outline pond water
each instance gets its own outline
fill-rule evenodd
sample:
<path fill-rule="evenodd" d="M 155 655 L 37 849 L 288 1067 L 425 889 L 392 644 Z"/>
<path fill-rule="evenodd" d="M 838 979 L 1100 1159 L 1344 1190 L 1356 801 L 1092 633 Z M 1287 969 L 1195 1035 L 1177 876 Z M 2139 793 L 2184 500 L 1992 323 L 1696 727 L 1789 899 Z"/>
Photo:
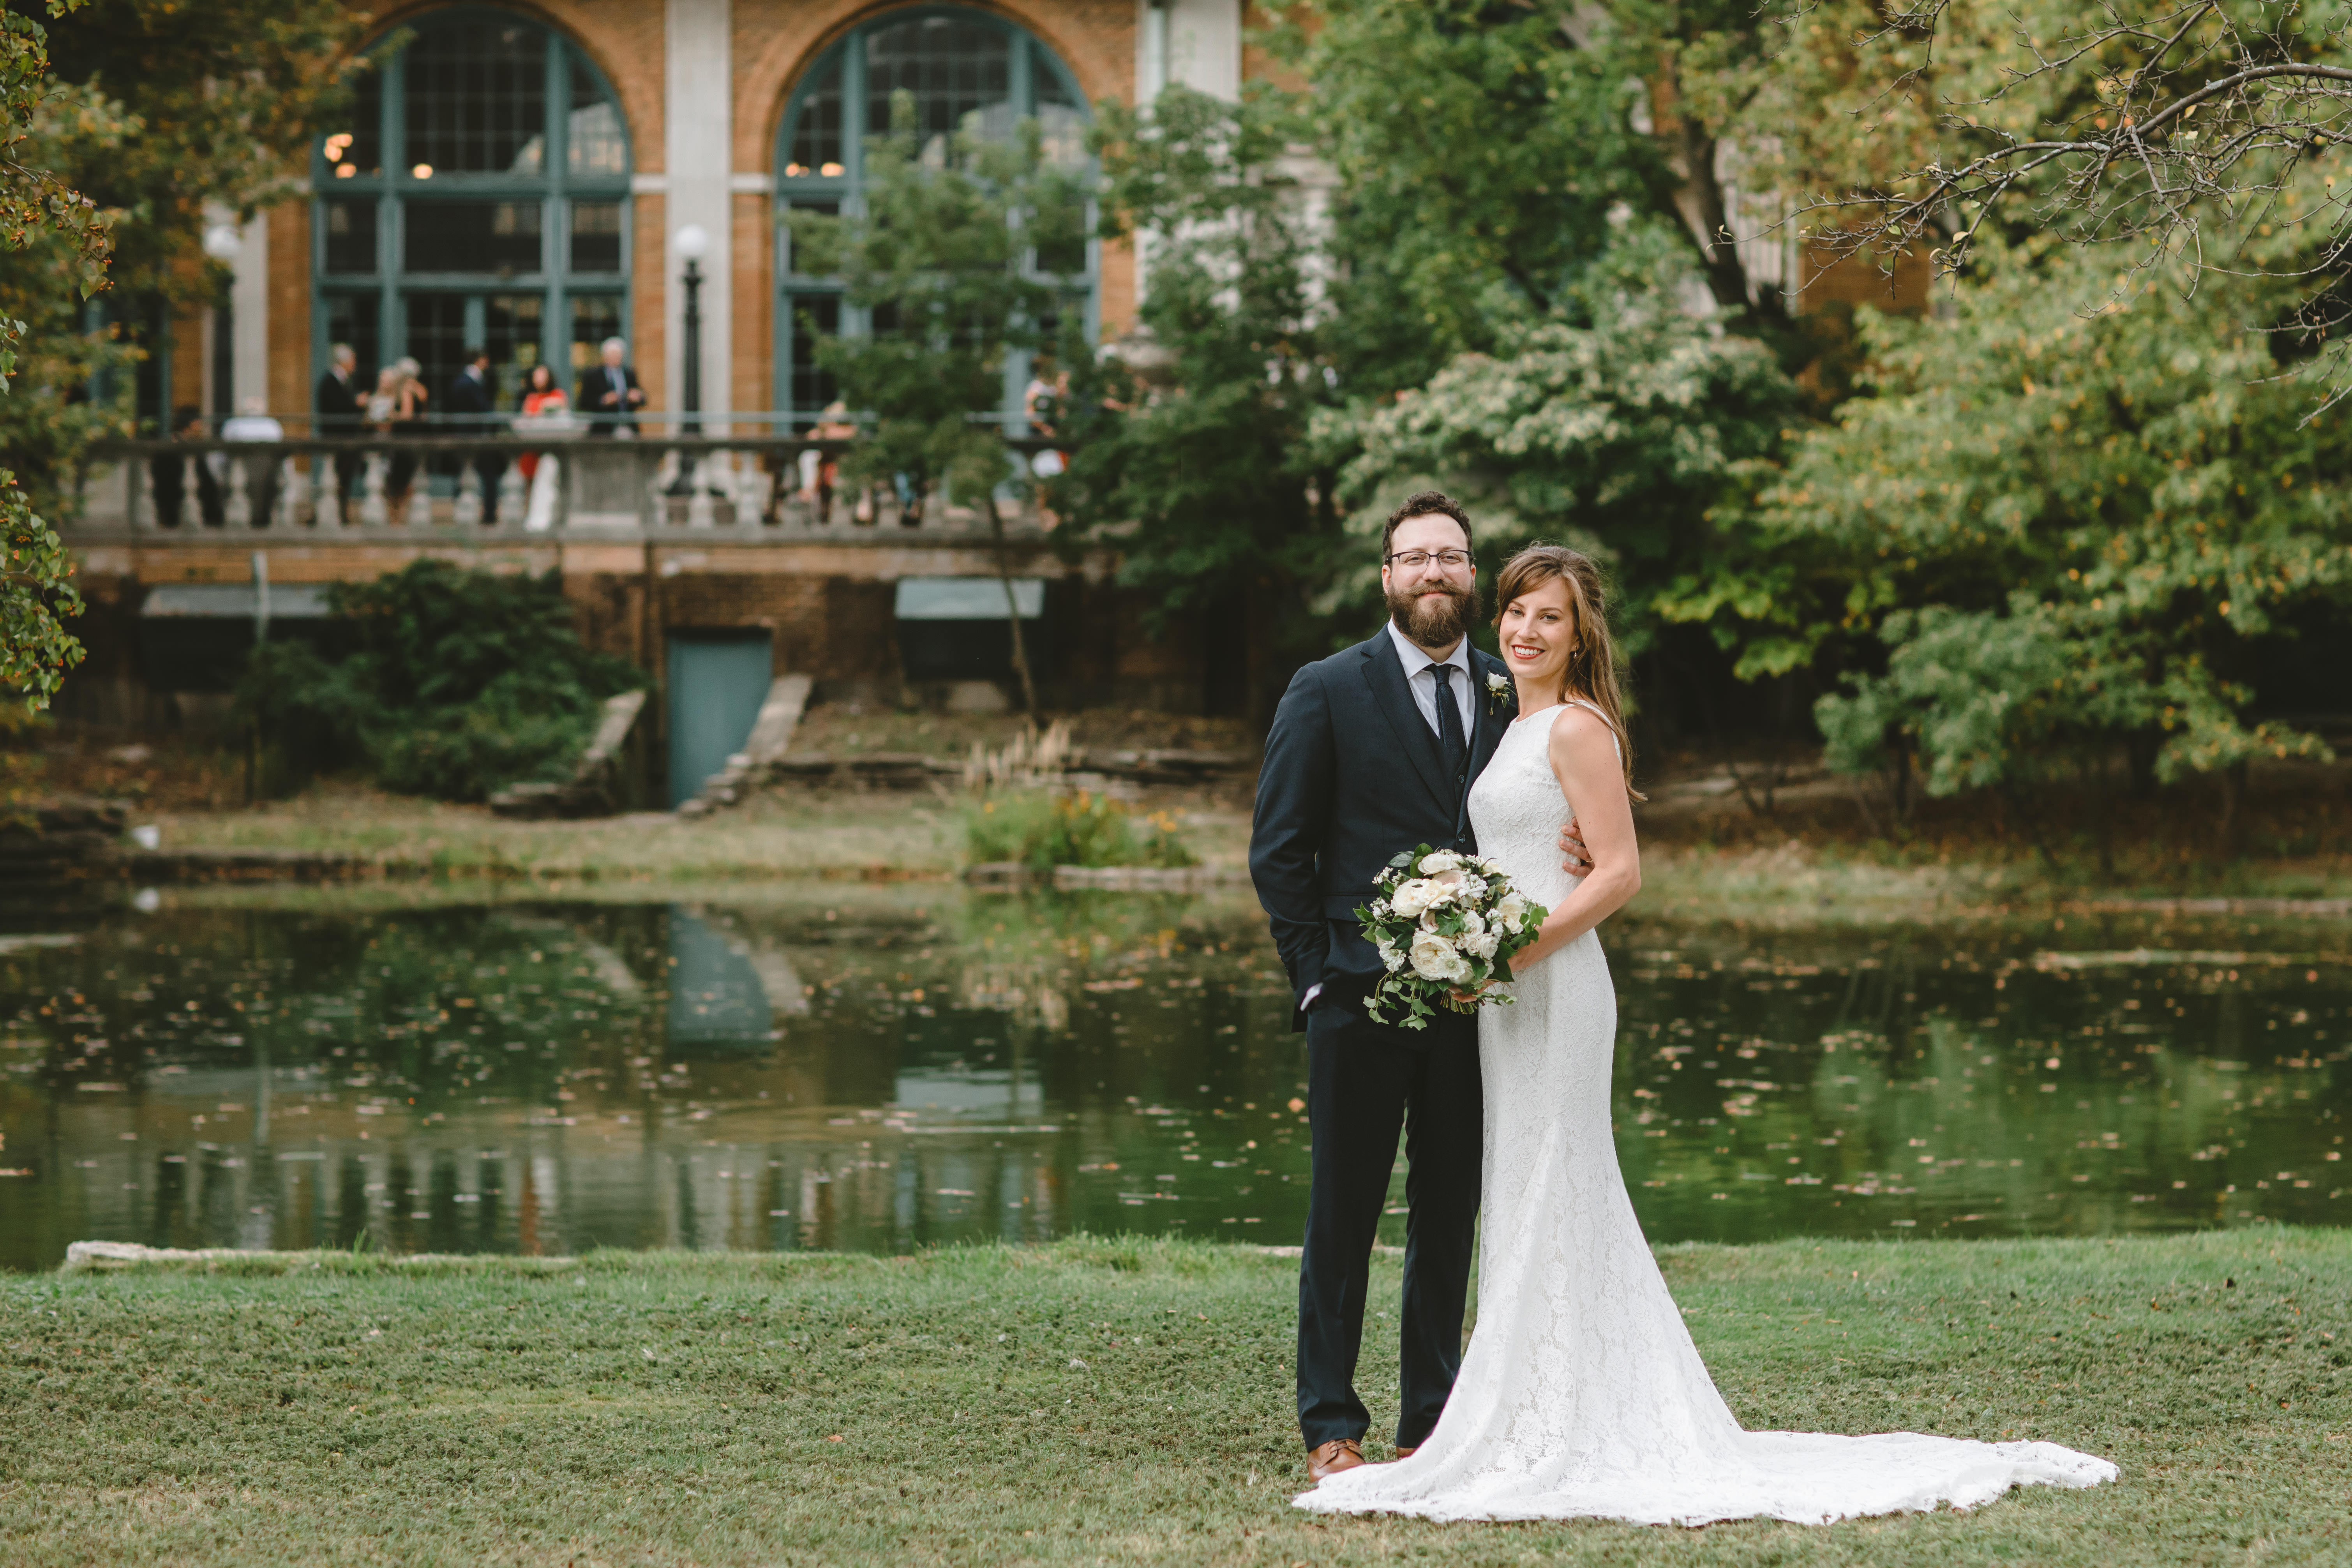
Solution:
<path fill-rule="evenodd" d="M 142 904 L 1 909 L 0 1268 L 46 1268 L 83 1237 L 186 1246 L 563 1253 L 596 1247 L 899 1251 L 950 1241 L 1131 1230 L 1295 1244 L 1307 1198 L 1302 1046 L 1260 917 L 1244 897 L 989 896 L 940 887 L 804 887 L 679 902 L 430 903 L 389 891 L 142 894 Z M 2281 921 L 2192 923 L 2075 918 L 2033 924 L 1755 931 L 1621 919 L 1605 935 L 1622 996 L 1613 1110 L 1631 1193 L 1654 1241 L 1860 1236 L 2087 1234 L 2352 1217 L 2344 1142 L 2352 1099 L 2352 931 Z M 1386 1229 L 1402 1234 L 1401 1168 Z"/>

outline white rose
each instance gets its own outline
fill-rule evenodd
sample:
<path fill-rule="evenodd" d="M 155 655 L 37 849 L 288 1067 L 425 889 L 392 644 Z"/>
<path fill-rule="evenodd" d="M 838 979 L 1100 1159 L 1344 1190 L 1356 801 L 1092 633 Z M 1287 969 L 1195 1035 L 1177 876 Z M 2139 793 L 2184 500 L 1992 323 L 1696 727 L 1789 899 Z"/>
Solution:
<path fill-rule="evenodd" d="M 1465 937 L 1462 944 L 1475 957 L 1483 962 L 1491 962 L 1499 945 L 1499 937 L 1492 931 L 1486 931 L 1473 937 Z"/>
<path fill-rule="evenodd" d="M 1433 876 L 1440 872 L 1455 868 L 1464 864 L 1464 858 L 1454 851 L 1435 851 L 1422 858 L 1417 868 L 1423 876 Z"/>
<path fill-rule="evenodd" d="M 1501 900 L 1491 912 L 1495 925 L 1506 930 L 1516 931 L 1523 924 L 1528 912 L 1528 907 L 1518 894 L 1513 893 Z"/>
<path fill-rule="evenodd" d="M 1475 910 L 1465 910 L 1461 916 L 1463 924 L 1460 935 L 1465 939 L 1484 934 L 1487 929 L 1486 922 Z"/>
<path fill-rule="evenodd" d="M 1433 905 L 1443 900 L 1444 890 L 1428 879 L 1416 879 L 1401 883 L 1391 893 L 1389 900 L 1397 916 L 1409 919 L 1418 916 Z"/>
<path fill-rule="evenodd" d="M 1424 931 L 1414 939 L 1410 951 L 1411 963 L 1415 973 L 1426 980 L 1442 982 L 1455 978 L 1455 971 L 1465 966 L 1446 939 L 1433 932 Z"/>

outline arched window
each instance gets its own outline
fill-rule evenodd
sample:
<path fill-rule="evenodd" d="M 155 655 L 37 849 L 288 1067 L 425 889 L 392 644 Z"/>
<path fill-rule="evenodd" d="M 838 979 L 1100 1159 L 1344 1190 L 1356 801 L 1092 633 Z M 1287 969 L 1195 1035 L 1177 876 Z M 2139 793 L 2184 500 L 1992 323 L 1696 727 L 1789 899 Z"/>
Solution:
<path fill-rule="evenodd" d="M 969 10 L 927 8 L 892 12 L 848 35 L 818 59 L 795 91 L 782 122 L 776 161 L 779 205 L 832 214 L 856 211 L 863 175 L 865 143 L 890 132 L 892 95 L 902 89 L 913 96 L 918 131 L 937 144 L 959 131 L 983 138 L 1009 137 L 1023 119 L 1037 120 L 1049 157 L 1082 161 L 1090 114 L 1073 74 L 1045 45 L 1012 23 Z M 788 232 L 779 229 L 776 405 L 804 430 L 837 394 L 814 358 L 814 336 L 862 332 L 871 326 L 844 300 L 839 279 L 799 274 L 793 268 Z M 1098 259 L 1089 241 L 1084 270 L 1089 336 L 1097 330 Z"/>
<path fill-rule="evenodd" d="M 566 390 L 605 337 L 627 334 L 631 155 L 625 128 L 609 84 L 577 47 L 541 24 L 501 11 L 457 6 L 409 22 L 413 40 L 361 85 L 351 126 L 325 138 L 314 153 L 314 357 L 322 368 L 335 342 L 353 344 L 364 375 L 404 355 L 416 359 L 437 410 L 468 346 L 489 350 L 497 404 L 512 408 L 531 365 L 551 363 Z"/>

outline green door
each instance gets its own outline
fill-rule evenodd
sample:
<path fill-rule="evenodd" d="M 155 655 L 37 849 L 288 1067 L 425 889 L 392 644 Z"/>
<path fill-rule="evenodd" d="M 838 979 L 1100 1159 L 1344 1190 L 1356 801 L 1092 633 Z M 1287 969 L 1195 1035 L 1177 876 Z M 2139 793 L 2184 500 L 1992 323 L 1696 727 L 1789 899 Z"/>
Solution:
<path fill-rule="evenodd" d="M 669 805 L 676 806 L 693 797 L 710 775 L 723 769 L 730 755 L 740 750 L 749 736 L 772 682 L 772 637 L 763 630 L 673 636 L 667 640 L 667 710 Z"/>

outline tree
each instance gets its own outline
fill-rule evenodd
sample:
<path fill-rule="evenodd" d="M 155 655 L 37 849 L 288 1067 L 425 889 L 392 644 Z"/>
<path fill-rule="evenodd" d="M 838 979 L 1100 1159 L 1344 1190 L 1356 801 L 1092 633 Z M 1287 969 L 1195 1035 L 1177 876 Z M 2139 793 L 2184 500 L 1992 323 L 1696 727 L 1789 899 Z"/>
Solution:
<path fill-rule="evenodd" d="M 1496 560 L 1527 540 L 1570 538 L 1615 563 L 1624 612 L 1637 648 L 1655 610 L 1694 619 L 1682 602 L 1707 590 L 1713 564 L 1727 555 L 1712 513 L 1759 467 L 1773 460 L 1795 413 L 1796 391 L 1765 345 L 1688 311 L 1675 282 L 1687 253 L 1655 229 L 1623 235 L 1621 244 L 1564 290 L 1554 310 L 1523 321 L 1512 353 L 1459 355 L 1423 387 L 1401 394 L 1392 404 L 1326 416 L 1317 433 L 1325 442 L 1358 450 L 1341 476 L 1341 493 L 1357 505 L 1354 526 L 1370 531 L 1402 495 L 1435 483 L 1478 507 L 1481 551 Z"/>
<path fill-rule="evenodd" d="M 2261 279 L 2182 289 L 2179 269 L 2119 281 L 2088 255 L 2044 237 L 2018 248 L 1984 241 L 1951 321 L 1868 320 L 1872 395 L 1846 404 L 1837 426 L 1801 437 L 1784 479 L 1760 496 L 1759 526 L 1774 544 L 1841 561 L 1849 584 L 1842 599 L 1817 598 L 1820 619 L 1880 644 L 1884 670 L 1858 669 L 1816 710 L 1835 767 L 1908 774 L 1916 758 L 1929 794 L 2102 774 L 2119 757 L 2138 784 L 2205 773 L 2231 782 L 2249 758 L 2326 755 L 2316 737 L 2259 713 L 2252 672 L 2306 620 L 2340 623 L 2352 589 L 2352 433 L 2340 419 L 2308 420 L 2306 395 L 2278 375 L 2272 343 L 2247 325 L 2273 312 L 2291 286 Z M 2088 316 L 2074 302 L 2102 289 L 2116 297 Z"/>
<path fill-rule="evenodd" d="M 1777 324 L 1787 313 L 1779 297 L 1749 278 L 1730 234 L 1741 222 L 1723 174 L 1727 144 L 1769 176 L 1792 94 L 1774 16 L 1741 0 L 1640 1 L 1604 7 L 1543 0 L 1293 0 L 1271 37 L 1277 53 L 1301 75 L 1313 144 L 1338 174 L 1333 225 L 1349 286 L 1360 278 L 1403 307 L 1401 325 L 1425 339 L 1435 357 L 1417 381 L 1451 353 L 1496 346 L 1483 311 L 1498 282 L 1540 314 L 1561 299 L 1576 274 L 1610 247 L 1612 210 L 1623 209 L 1676 233 L 1719 310 Z"/>
<path fill-rule="evenodd" d="M 14 394 L 0 419 L 13 458 L 27 449 L 18 427 L 58 424 L 53 407 L 21 413 L 26 398 L 14 389 L 31 316 L 72 276 L 86 294 L 102 286 L 109 248 L 108 225 L 92 204 L 58 177 L 42 154 L 56 146 L 60 127 L 48 71 L 46 33 L 37 24 L 13 12 L 0 12 L 0 251 L 23 258 L 0 269 L 0 395 Z M 73 566 L 57 535 L 38 515 L 13 466 L 0 468 L 0 540 L 5 540 L 8 558 L 0 572 L 0 681 L 35 712 L 46 708 L 82 649 L 63 624 L 82 608 L 70 582 Z M 77 0 L 50 0 L 48 15 L 62 16 Z"/>
<path fill-rule="evenodd" d="M 1100 107 L 1105 233 L 1148 239 L 1149 284 L 1132 351 L 1105 369 L 1056 506 L 1118 535 L 1129 581 L 1153 586 L 1165 608 L 1240 604 L 1234 638 L 1263 647 L 1267 630 L 1311 655 L 1335 612 L 1368 609 L 1371 589 L 1356 553 L 1330 548 L 1343 525 L 1367 529 L 1406 490 L 1434 481 L 1481 498 L 1482 538 L 1495 545 L 1570 531 L 1621 561 L 1641 621 L 1675 571 L 1706 560 L 1711 509 L 1739 491 L 1743 466 L 1767 462 L 1804 404 L 1782 373 L 1820 354 L 1816 334 L 1787 323 L 1778 293 L 1751 280 L 1725 228 L 1733 216 L 1718 145 L 1782 116 L 1803 85 L 1767 58 L 1764 25 L 1744 6 L 1577 6 L 1453 0 L 1297 0 L 1267 38 L 1297 85 L 1254 84 L 1236 105 L 1172 89 L 1141 110 Z M 1730 592 L 1705 571 L 1687 594 Z M 1760 179 L 1775 176 L 1770 157 L 1748 156 Z"/>
<path fill-rule="evenodd" d="M 1014 595 L 999 489 L 1028 482 L 1009 462 L 1002 427 L 1009 356 L 1078 342 L 1076 275 L 1084 271 L 1086 172 L 1048 161 L 1037 123 L 1024 121 L 1009 142 L 994 142 L 961 133 L 926 142 L 917 134 L 911 94 L 894 94 L 892 134 L 868 144 L 864 211 L 839 218 L 799 210 L 787 218 L 803 269 L 843 276 L 847 302 L 869 313 L 870 332 L 822 339 L 818 355 L 867 428 L 843 461 L 844 473 L 855 485 L 907 484 L 917 514 L 936 489 L 978 508 L 988 520 L 1006 599 L 1013 661 L 1031 718 L 1040 711 Z"/>
<path fill-rule="evenodd" d="M 2323 405 L 2352 390 L 2341 343 L 2352 300 L 2343 288 L 2346 246 L 2352 241 L 2352 186 L 2338 194 L 2328 159 L 2352 137 L 2352 14 L 2253 0 L 2108 0 L 2090 9 L 2049 0 L 1990 15 L 1933 0 L 1884 10 L 1858 37 L 1865 71 L 1886 103 L 1901 106 L 1913 130 L 1903 156 L 1879 179 L 1860 181 L 1818 198 L 1811 216 L 1820 243 L 1840 255 L 1931 249 L 1944 272 L 1960 273 L 1984 236 L 2047 233 L 2117 253 L 2126 274 L 2079 304 L 2123 297 L 2148 276 L 2193 290 L 2210 274 L 2254 273 L 2298 281 L 2301 294 L 2278 299 L 2279 322 L 2327 344 Z"/>
<path fill-rule="evenodd" d="M 480 800 L 512 782 L 548 777 L 571 765 L 590 736 L 604 699 L 644 684 L 644 675 L 625 660 L 593 652 L 581 643 L 555 574 L 538 580 L 464 570 L 444 562 L 423 560 L 373 582 L 331 585 L 330 608 L 352 628 L 359 645 L 346 657 L 330 659 L 303 641 L 275 639 L 257 649 L 238 689 L 239 708 L 298 773 L 362 763 L 390 790 L 456 800 Z"/>
<path fill-rule="evenodd" d="M 1331 400 L 1328 363 L 1318 350 L 1309 278 L 1317 258 L 1297 184 L 1279 166 L 1290 131 L 1289 106 L 1279 94 L 1255 89 L 1237 104 L 1174 87 L 1146 110 L 1103 102 L 1093 142 L 1102 168 L 1101 229 L 1107 239 L 1149 235 L 1150 283 L 1132 337 L 1109 353 L 1079 361 L 1055 428 L 1069 442 L 1070 468 L 1048 488 L 1048 499 L 1076 531 L 1118 546 L 1121 583 L 1146 591 L 1155 631 L 1179 614 L 1204 616 L 1215 647 L 1235 654 L 1247 709 L 1263 706 L 1270 658 L 1299 642 L 1304 593 L 1321 577 L 1320 545 L 1334 528 L 1329 477 L 1305 460 L 1307 417 Z"/>
<path fill-rule="evenodd" d="M 225 279 L 217 266 L 196 263 L 207 203 L 226 208 L 242 219 L 298 192 L 309 173 L 307 152 L 314 137 L 342 126 L 358 79 L 403 40 L 395 35 L 363 55 L 357 51 L 372 18 L 334 0 L 71 0 L 71 10 L 49 28 L 48 50 L 57 89 L 74 102 L 110 101 L 135 123 L 136 134 L 88 150 L 70 168 L 78 188 L 117 214 L 111 275 L 116 287 L 142 297 L 161 289 L 180 306 L 213 303 Z"/>
<path fill-rule="evenodd" d="M 0 586 L 0 679 L 36 710 L 46 707 L 82 650 L 64 625 L 81 606 L 71 586 L 72 560 L 42 516 L 57 514 L 91 439 L 128 431 L 121 398 L 105 392 L 138 355 L 136 322 L 107 321 L 88 301 L 107 289 L 133 303 L 116 316 L 191 308 L 216 298 L 226 275 L 197 251 L 206 200 L 247 215 L 282 194 L 300 171 L 291 153 L 342 110 L 360 61 L 350 55 L 367 19 L 329 0 L 222 0 L 194 8 L 168 0 L 44 0 L 47 27 L 15 11 L 0 11 L 0 445 L 10 462 L 0 473 L 0 527 L 11 556 Z"/>

